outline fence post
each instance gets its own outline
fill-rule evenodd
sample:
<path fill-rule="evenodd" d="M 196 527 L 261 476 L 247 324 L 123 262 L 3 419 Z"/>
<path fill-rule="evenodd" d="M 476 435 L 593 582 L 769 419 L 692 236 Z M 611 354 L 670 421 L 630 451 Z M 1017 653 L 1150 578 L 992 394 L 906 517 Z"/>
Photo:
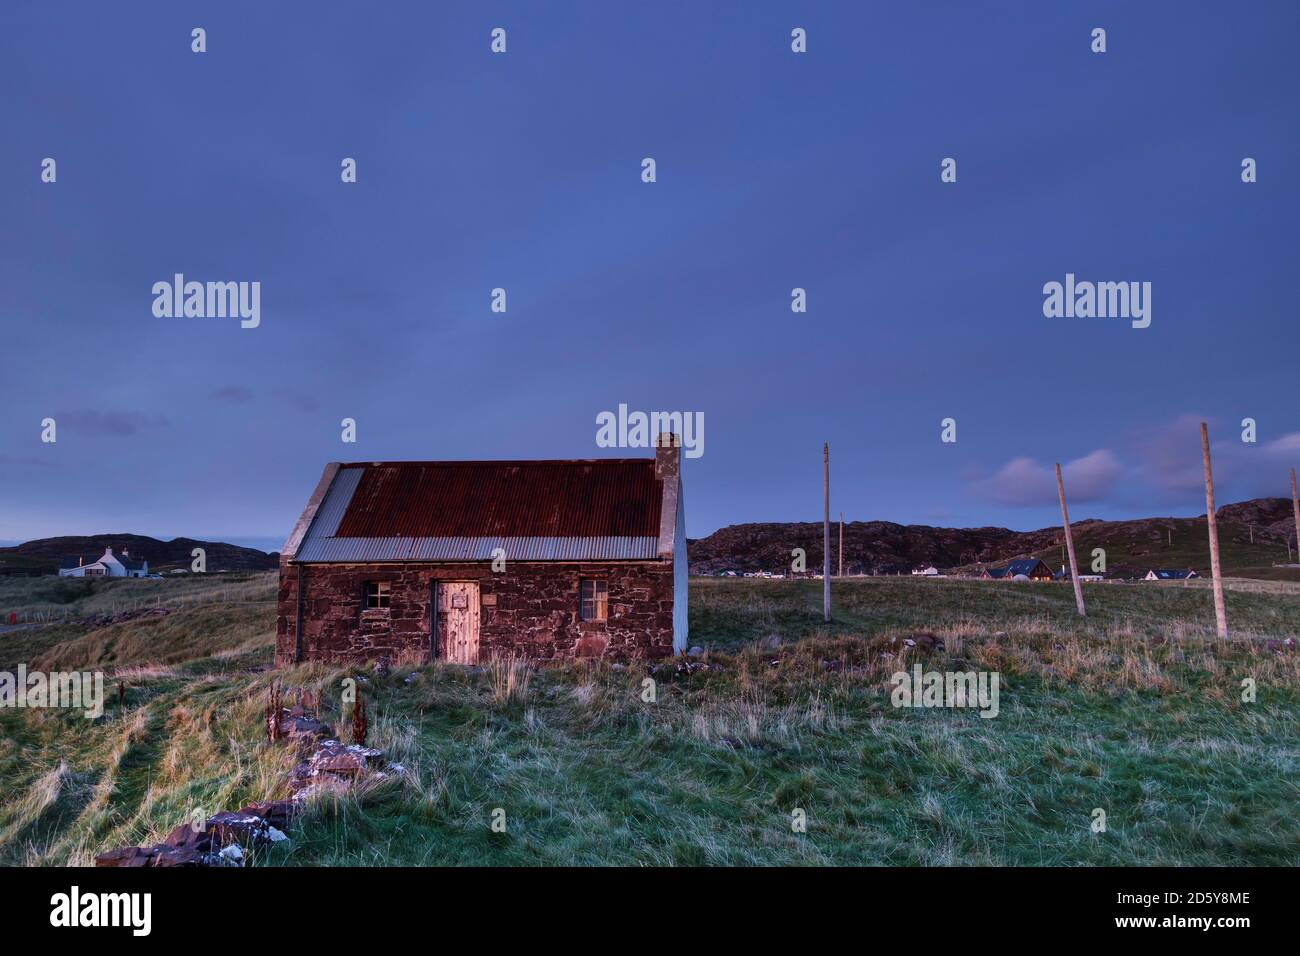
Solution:
<path fill-rule="evenodd" d="M 1218 638 L 1226 639 L 1228 635 L 1225 604 L 1221 576 L 1220 556 L 1215 507 L 1214 489 L 1208 432 L 1206 423 L 1202 422 L 1200 428 L 1206 496 L 1207 520 L 1211 561 L 1212 581 Z"/>
<path fill-rule="evenodd" d="M 1079 616 L 1086 616 L 1085 605 L 1080 581 L 1071 529 L 1063 486 L 1061 466 L 1057 463 L 1055 469 L 1067 550 L 1071 576 Z"/>

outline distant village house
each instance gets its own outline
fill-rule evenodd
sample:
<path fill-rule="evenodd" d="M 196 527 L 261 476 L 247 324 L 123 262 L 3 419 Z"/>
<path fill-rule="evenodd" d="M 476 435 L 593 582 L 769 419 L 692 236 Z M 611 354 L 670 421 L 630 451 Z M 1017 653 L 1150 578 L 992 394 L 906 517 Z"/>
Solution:
<path fill-rule="evenodd" d="M 1195 570 L 1188 568 L 1182 569 L 1153 569 L 1149 570 L 1143 579 L 1147 581 L 1168 580 L 1183 580 L 1196 578 L 1200 577 Z"/>
<path fill-rule="evenodd" d="M 62 559 L 59 568 L 59 577 L 122 577 L 143 578 L 149 575 L 147 560 L 133 560 L 125 549 L 120 556 L 115 555 L 111 547 L 106 547 L 103 555 L 95 561 L 87 562 L 80 556 Z"/>
<path fill-rule="evenodd" d="M 1042 560 L 1030 558 L 1012 561 L 1006 567 L 992 567 L 985 570 L 983 577 L 991 579 L 1011 580 L 1051 581 L 1053 577 L 1051 570 Z"/>
<path fill-rule="evenodd" d="M 1105 575 L 1097 573 L 1082 573 L 1078 575 L 1080 582 L 1087 583 L 1091 582 L 1093 583 L 1105 581 Z M 1062 566 L 1061 570 L 1054 575 L 1054 579 L 1058 581 L 1067 581 L 1071 580 L 1071 575 L 1068 567 Z"/>

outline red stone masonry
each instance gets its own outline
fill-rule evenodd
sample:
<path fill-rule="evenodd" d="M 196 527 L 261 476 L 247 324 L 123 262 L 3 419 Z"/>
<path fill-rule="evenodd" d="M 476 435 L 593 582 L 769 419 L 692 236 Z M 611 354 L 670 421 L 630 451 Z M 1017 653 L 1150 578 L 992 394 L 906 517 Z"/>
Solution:
<path fill-rule="evenodd" d="M 506 571 L 493 573 L 490 564 L 440 563 L 312 564 L 298 566 L 282 559 L 277 623 L 276 666 L 289 666 L 299 659 L 338 662 L 415 655 L 427 659 L 444 657 L 445 647 L 432 648 L 431 617 L 435 581 L 477 581 L 480 589 L 479 661 L 511 654 L 540 662 L 582 658 L 638 659 L 668 657 L 673 651 L 673 565 L 671 561 L 561 562 L 509 562 Z M 579 621 L 579 579 L 587 576 L 608 581 L 608 620 Z M 390 581 L 390 608 L 363 608 L 366 581 Z M 297 602 L 299 574 L 305 579 L 301 651 L 297 644 Z"/>

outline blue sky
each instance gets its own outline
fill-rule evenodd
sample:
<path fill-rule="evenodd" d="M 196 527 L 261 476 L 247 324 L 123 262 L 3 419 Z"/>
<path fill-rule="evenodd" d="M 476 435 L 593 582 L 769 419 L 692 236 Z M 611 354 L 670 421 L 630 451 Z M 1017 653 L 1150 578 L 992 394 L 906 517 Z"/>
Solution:
<path fill-rule="evenodd" d="M 953 525 L 1049 526 L 1059 518 L 1047 468 L 1062 460 L 1076 518 L 1203 513 L 1196 421 L 1211 421 L 1221 501 L 1288 492 L 1286 468 L 1300 464 L 1295 275 L 1300 149 L 1295 113 L 1300 6 L 1293 3 L 390 3 L 330 10 L 308 3 L 15 3 L 0 8 L 0 332 L 0 540 L 104 531 L 282 540 L 327 460 L 576 457 L 642 454 L 596 448 L 596 414 L 618 408 L 703 412 L 706 453 L 685 465 L 689 534 L 743 521 L 819 519 L 822 441 L 831 442 L 833 510 L 850 518 Z M 1151 281 L 1152 326 L 1138 330 L 1122 319 L 1044 318 L 1042 285 L 1070 273 L 1096 281 Z M 155 318 L 151 286 L 179 272 L 194 280 L 261 282 L 261 327 L 242 330 L 234 319 Z M 791 288 L 807 288 L 808 313 L 790 312 Z M 358 183 L 340 182 L 342 157 L 357 158 Z M 489 52 L 492 28 L 507 29 L 507 54 Z M 1241 183 L 1242 157 L 1258 160 L 1258 183 Z M 958 442 L 941 444 L 939 421 L 956 418 Z M 791 53 L 791 28 L 807 29 L 808 53 Z M 341 418 L 357 420 L 357 444 L 340 442 Z M 958 182 L 940 183 L 942 158 L 957 159 Z M 507 289 L 508 312 L 489 311 L 492 288 Z M 1090 52 L 1090 30 L 1107 29 L 1107 53 Z M 40 182 L 42 158 L 57 159 L 57 183 Z M 1258 442 L 1240 442 L 1242 418 L 1258 421 Z M 40 442 L 43 417 L 58 421 L 58 442 Z M 207 53 L 190 52 L 194 26 L 207 29 Z M 640 181 L 645 156 L 657 160 L 657 183 Z"/>

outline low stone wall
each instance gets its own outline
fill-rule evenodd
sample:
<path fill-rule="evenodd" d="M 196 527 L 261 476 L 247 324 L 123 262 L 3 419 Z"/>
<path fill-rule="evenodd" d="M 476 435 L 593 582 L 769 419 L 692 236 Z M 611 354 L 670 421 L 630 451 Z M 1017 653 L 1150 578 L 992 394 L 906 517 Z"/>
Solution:
<path fill-rule="evenodd" d="M 95 866 L 118 868 L 244 866 L 247 849 L 287 840 L 284 831 L 288 826 L 297 808 L 290 800 L 250 804 L 237 811 L 217 813 L 200 825 L 183 824 L 174 828 L 162 843 L 146 846 L 125 847 L 100 854 L 95 858 Z"/>
<path fill-rule="evenodd" d="M 287 782 L 292 799 L 248 804 L 237 811 L 216 813 L 201 823 L 182 824 L 174 828 L 161 843 L 110 850 L 95 856 L 95 867 L 126 868 L 189 867 L 243 867 L 251 858 L 249 851 L 289 840 L 285 831 L 305 801 L 321 791 L 343 792 L 362 779 L 373 780 L 406 773 L 404 767 L 386 762 L 382 751 L 356 743 L 345 745 L 333 737 L 333 729 L 300 707 L 274 709 L 274 703 L 267 713 L 268 733 L 273 746 L 278 742 L 294 748 L 303 759 L 295 766 Z M 273 702 L 279 699 L 274 685 L 271 692 Z"/>

